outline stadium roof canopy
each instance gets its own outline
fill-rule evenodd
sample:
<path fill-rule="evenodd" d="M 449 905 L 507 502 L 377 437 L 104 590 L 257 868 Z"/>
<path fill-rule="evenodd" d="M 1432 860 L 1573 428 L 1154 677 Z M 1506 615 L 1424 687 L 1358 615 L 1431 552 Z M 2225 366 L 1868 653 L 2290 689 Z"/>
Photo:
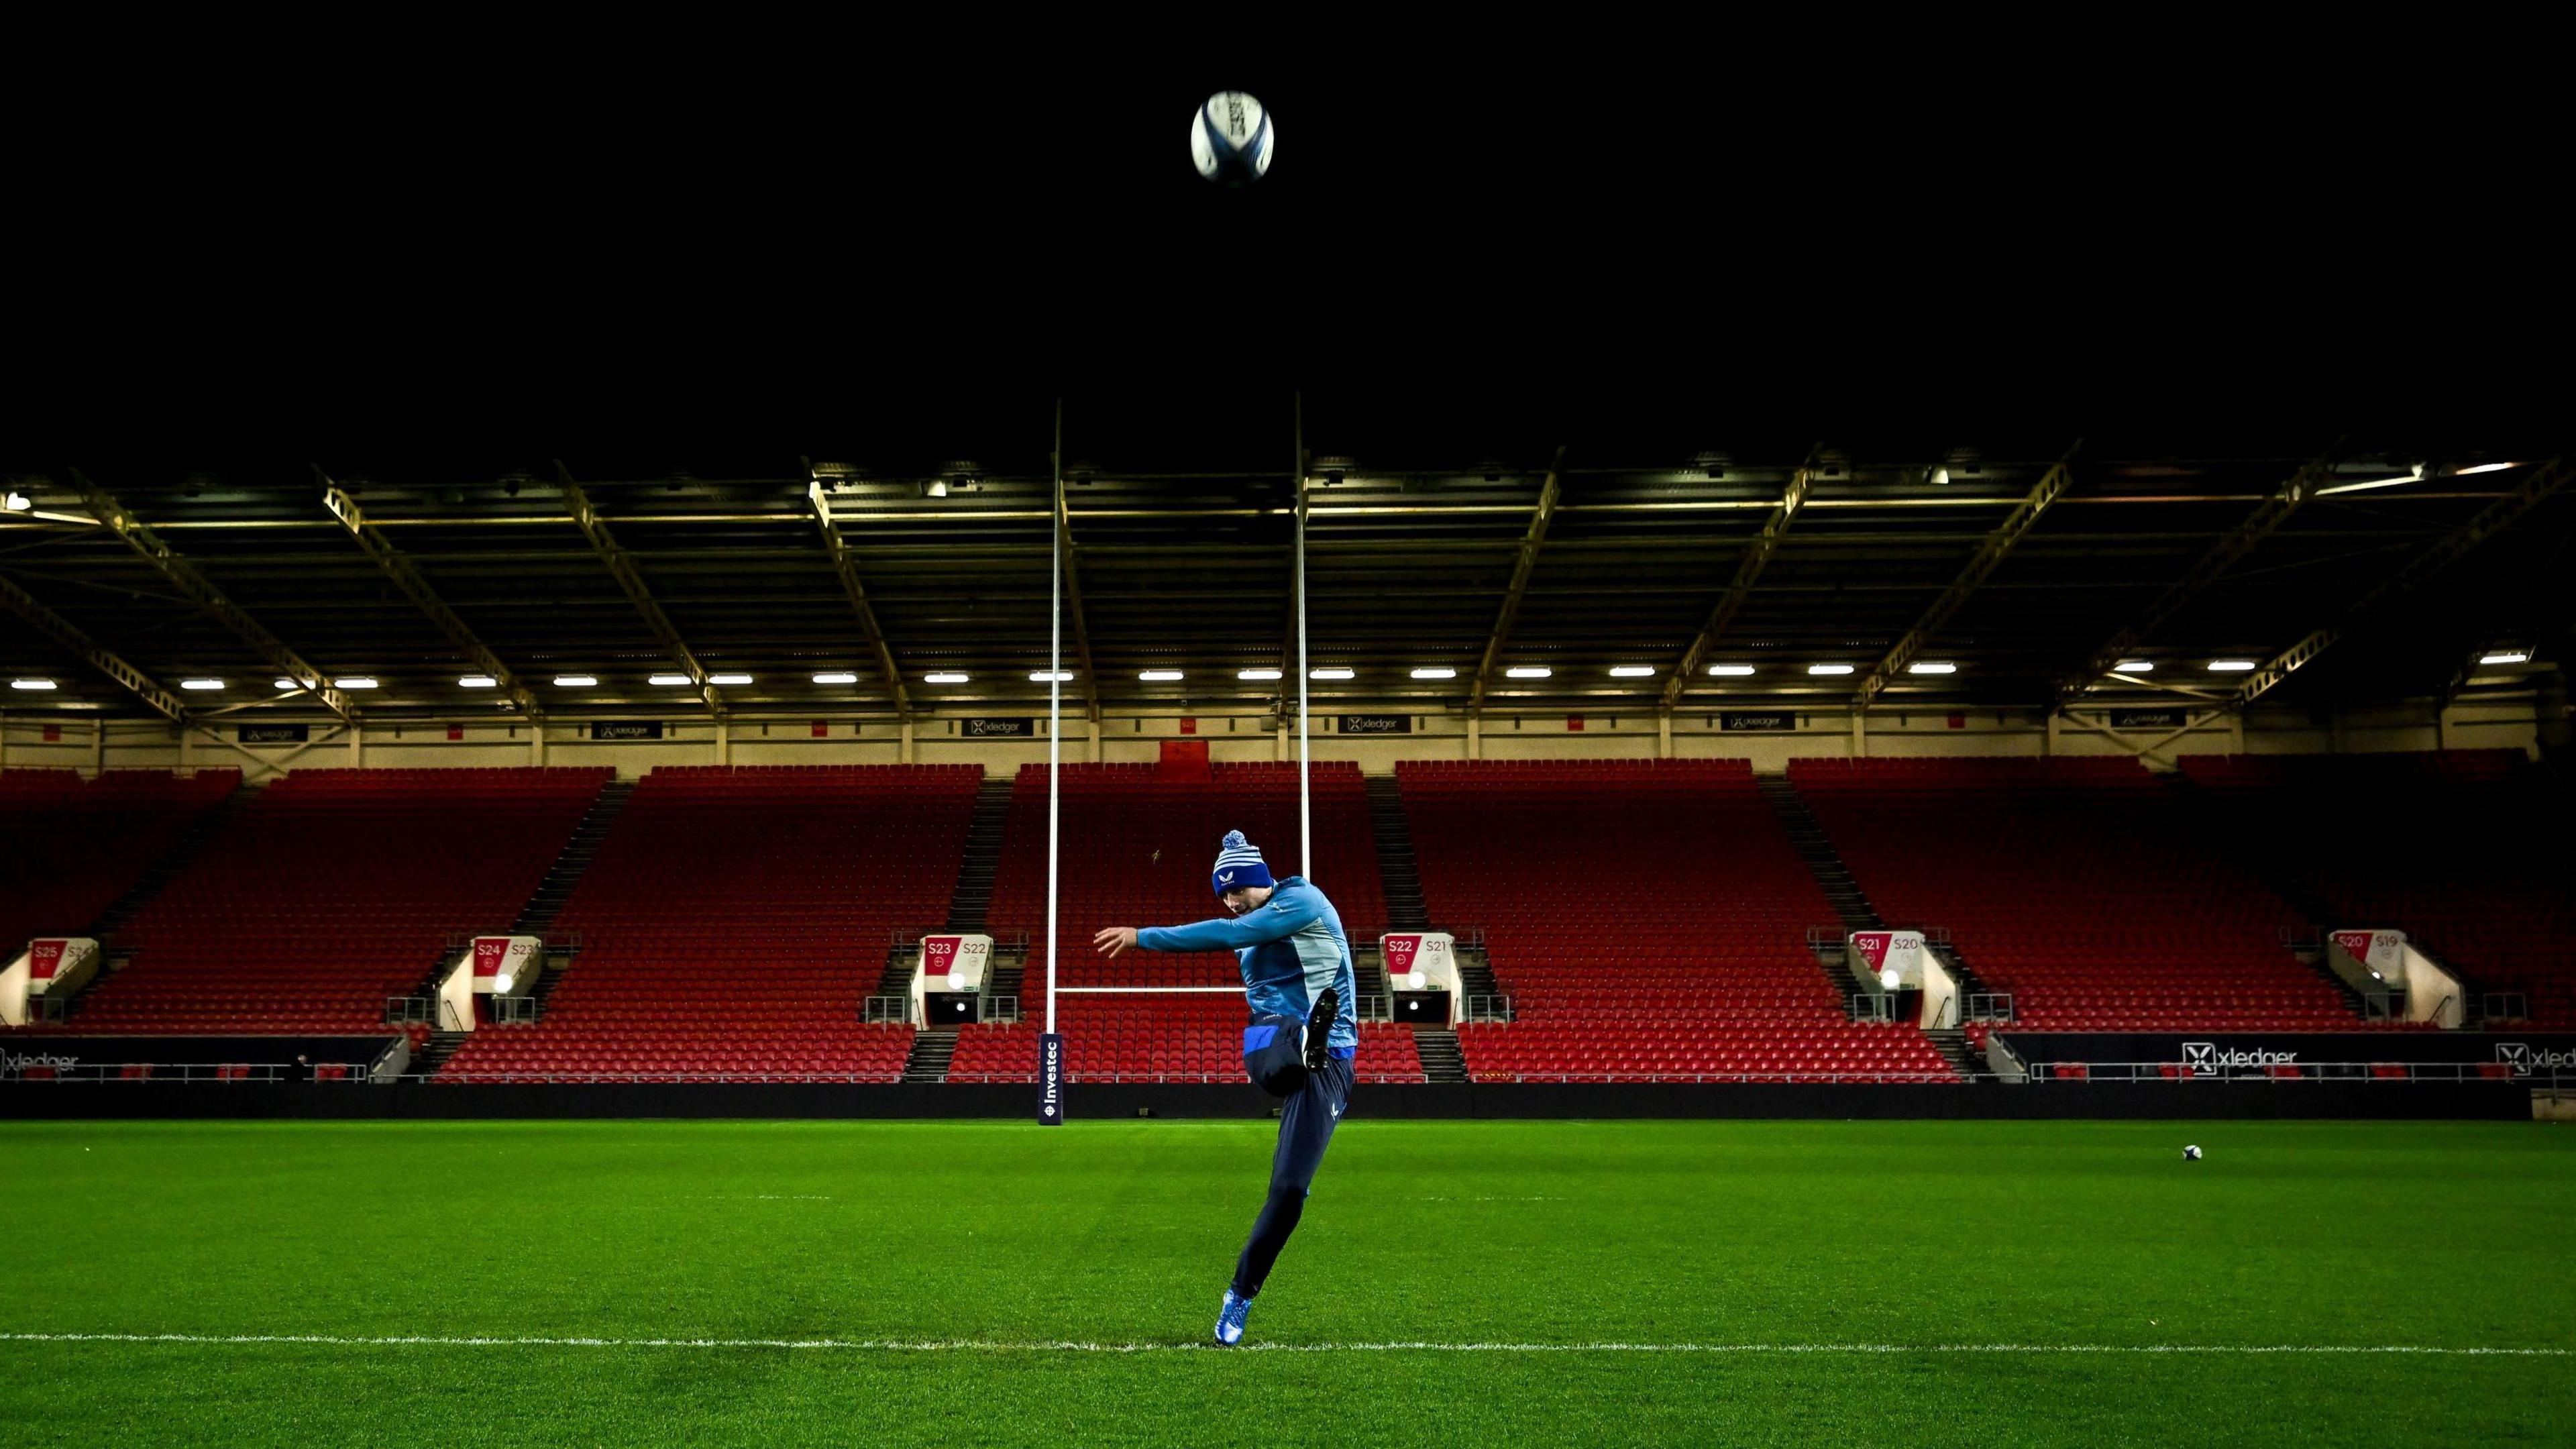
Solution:
<path fill-rule="evenodd" d="M 1311 662 L 1351 674 L 1311 683 L 1318 708 L 1482 708 L 1489 712 L 1721 706 L 2043 707 L 2070 699 L 2191 702 L 2194 695 L 2329 703 L 2520 688 L 2565 647 L 2576 590 L 2576 501 L 2567 461 L 2521 438 L 2358 449 L 2327 439 L 2255 447 L 2051 438 L 1839 444 L 1715 437 L 1644 444 L 1617 432 L 1475 447 L 1314 406 L 1305 424 Z M 1053 483 L 1043 416 L 924 442 L 845 440 L 675 465 L 585 455 L 462 465 L 364 454 L 274 463 L 10 459 L 0 558 L 0 674 L 57 685 L 0 696 L 8 711 L 187 712 L 284 721 L 327 713 L 323 691 L 276 689 L 281 673 L 378 682 L 335 701 L 374 720 L 508 717 L 508 690 L 459 685 L 497 662 L 545 714 L 577 718 L 877 716 L 898 708 L 882 661 L 894 661 L 909 709 L 1024 713 L 1045 698 Z M 1294 684 L 1247 673 L 1293 668 L 1294 437 L 1284 398 L 1275 432 L 1191 450 L 1142 415 L 1070 432 L 1063 490 L 1079 608 L 1068 612 L 1069 709 L 1261 708 Z M 2477 661 L 2531 651 L 2526 666 Z"/>

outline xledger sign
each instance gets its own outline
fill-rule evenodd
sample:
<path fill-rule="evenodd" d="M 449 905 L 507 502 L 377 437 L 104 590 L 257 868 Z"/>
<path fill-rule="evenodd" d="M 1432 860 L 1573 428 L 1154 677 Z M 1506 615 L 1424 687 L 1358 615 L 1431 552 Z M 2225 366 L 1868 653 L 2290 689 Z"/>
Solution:
<path fill-rule="evenodd" d="M 2517 1078 L 2576 1072 L 2576 1034 L 2425 1032 L 2237 1034 L 2060 1033 L 2005 1032 L 1998 1038 L 2023 1063 L 2164 1064 L 2178 1067 L 2187 1077 L 2205 1079 L 2263 1075 L 2285 1067 L 2306 1074 L 2365 1075 L 2370 1064 L 2464 1068 L 2502 1066 Z"/>
<path fill-rule="evenodd" d="M 1338 716 L 1338 733 L 1353 735 L 1382 735 L 1409 734 L 1411 730 L 1411 716 L 1398 714 L 1347 714 Z"/>

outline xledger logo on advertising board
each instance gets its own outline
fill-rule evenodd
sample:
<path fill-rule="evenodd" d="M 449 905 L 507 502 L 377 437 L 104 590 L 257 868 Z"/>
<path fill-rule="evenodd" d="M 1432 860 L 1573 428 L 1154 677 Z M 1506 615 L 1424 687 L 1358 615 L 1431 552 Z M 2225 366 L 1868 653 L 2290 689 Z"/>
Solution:
<path fill-rule="evenodd" d="M 80 1059 L 75 1056 L 57 1056 L 42 1054 L 0 1053 L 0 1072 L 15 1073 L 31 1067 L 48 1067 L 58 1070 L 67 1070 L 75 1066 Z"/>
<path fill-rule="evenodd" d="M 2576 1070 L 2576 1049 L 2536 1048 L 2524 1042 L 2499 1042 L 2495 1048 L 2497 1060 L 2511 1067 L 2516 1077 L 2526 1077 L 2537 1071 L 2546 1072 Z"/>
<path fill-rule="evenodd" d="M 2225 1068 L 2250 1068 L 2296 1063 L 2299 1053 L 2245 1048 L 2220 1048 L 2214 1043 L 2185 1041 L 2183 1045 L 2183 1065 L 2196 1074 L 2211 1074 Z"/>

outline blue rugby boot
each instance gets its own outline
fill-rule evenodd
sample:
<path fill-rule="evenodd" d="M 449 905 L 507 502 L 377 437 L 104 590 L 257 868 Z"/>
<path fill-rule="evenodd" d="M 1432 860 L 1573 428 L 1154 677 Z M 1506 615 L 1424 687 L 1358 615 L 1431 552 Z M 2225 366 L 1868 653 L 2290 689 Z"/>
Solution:
<path fill-rule="evenodd" d="M 1251 1300 L 1239 1296 L 1229 1287 L 1225 1294 L 1219 1317 L 1214 1328 L 1214 1338 L 1220 1346 L 1235 1346 L 1241 1341 Z"/>

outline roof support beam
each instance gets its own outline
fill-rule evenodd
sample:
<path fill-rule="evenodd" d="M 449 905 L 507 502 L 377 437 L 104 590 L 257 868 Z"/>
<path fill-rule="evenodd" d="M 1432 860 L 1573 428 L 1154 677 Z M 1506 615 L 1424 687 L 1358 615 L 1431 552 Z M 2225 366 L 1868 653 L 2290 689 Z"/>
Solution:
<path fill-rule="evenodd" d="M 434 591 L 409 558 L 391 544 L 390 540 L 365 517 L 357 502 L 316 466 L 315 473 L 323 487 L 325 504 L 363 550 L 430 620 L 459 652 L 496 681 L 500 692 L 532 723 L 543 723 L 542 707 L 522 680 L 494 655 Z"/>
<path fill-rule="evenodd" d="M 1713 644 L 1741 608 L 1794 518 L 1805 505 L 1814 478 L 1811 463 L 1804 463 L 1793 473 L 1780 501 L 1759 533 L 1747 546 L 1733 580 L 1663 686 L 1661 705 L 1667 711 L 1674 707 Z"/>
<path fill-rule="evenodd" d="M 852 553 L 832 515 L 827 493 L 819 480 L 809 483 L 808 494 L 816 521 L 837 576 L 859 622 L 863 639 L 875 655 L 889 696 L 900 721 L 911 717 L 908 695 L 899 668 L 866 593 Z"/>
<path fill-rule="evenodd" d="M 2165 590 L 2141 616 L 2119 631 L 2094 654 L 2080 672 L 2061 681 L 2057 692 L 2060 703 L 2099 685 L 2117 663 L 2286 522 L 2333 477 L 2334 462 L 2341 450 L 2341 443 L 2300 469 L 2233 529 L 2216 540 L 2191 569 Z"/>
<path fill-rule="evenodd" d="M 558 481 L 572 518 L 667 653 L 691 678 L 713 717 L 726 719 L 727 707 L 720 692 L 708 681 L 708 674 L 683 641 L 650 592 L 627 552 L 616 542 L 585 493 L 558 460 L 556 466 Z"/>
<path fill-rule="evenodd" d="M 2423 586 L 2576 478 L 2576 465 L 2563 455 L 2534 470 L 2517 489 L 2496 500 L 2370 591 L 2334 623 L 2314 631 L 2247 676 L 2231 697 L 2232 704 L 2241 710 L 2312 661 L 2382 609 Z"/>
<path fill-rule="evenodd" d="M 1098 688 L 1082 606 L 1075 548 L 1060 474 L 1056 483 L 1054 506 L 1055 528 L 1062 552 L 1066 603 L 1077 649 L 1079 678 L 1083 689 L 1088 719 L 1096 723 L 1102 719 Z"/>
<path fill-rule="evenodd" d="M 1560 445 L 1550 463 L 1528 530 L 1520 545 L 1514 572 L 1472 684 L 1468 704 L 1470 714 L 1480 714 L 1489 682 L 1510 635 L 1559 500 L 1564 449 Z"/>
<path fill-rule="evenodd" d="M 291 678 L 344 721 L 356 719 L 356 707 L 323 673 L 298 656 L 206 579 L 189 561 L 172 550 L 122 504 L 77 469 L 69 473 L 89 512 L 105 527 L 119 536 L 202 611 L 233 632 L 285 677 Z"/>
<path fill-rule="evenodd" d="M 2012 513 L 1988 534 L 1961 573 L 1860 684 L 1854 696 L 1854 706 L 1865 709 L 1899 675 L 1911 665 L 1928 641 L 1990 576 L 2070 484 L 2072 450 L 2047 471 Z"/>
<path fill-rule="evenodd" d="M 95 642 L 86 633 L 43 604 L 10 579 L 0 575 L 0 604 L 27 621 L 30 625 L 120 685 L 164 717 L 184 727 L 190 722 L 190 713 L 179 697 L 159 684 L 147 674 Z"/>

